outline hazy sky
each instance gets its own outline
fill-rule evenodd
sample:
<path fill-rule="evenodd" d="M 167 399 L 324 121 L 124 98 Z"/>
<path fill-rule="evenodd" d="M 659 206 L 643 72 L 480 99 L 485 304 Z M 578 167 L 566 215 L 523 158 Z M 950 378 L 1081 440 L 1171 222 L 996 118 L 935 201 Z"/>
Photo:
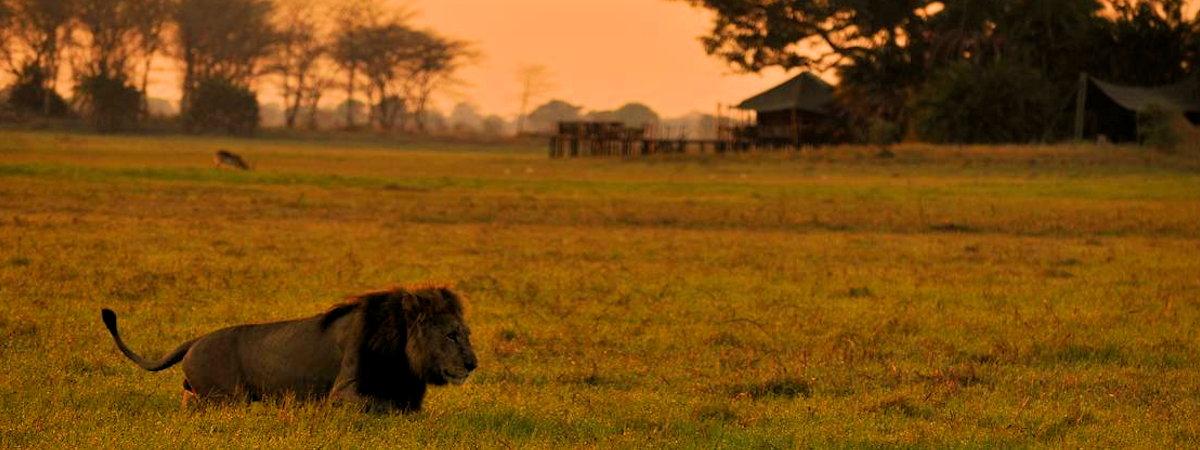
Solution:
<path fill-rule="evenodd" d="M 413 22 L 453 37 L 474 42 L 484 56 L 477 64 L 462 71 L 461 77 L 469 84 L 461 89 L 461 97 L 476 103 L 483 110 L 508 116 L 516 114 L 519 91 L 517 72 L 522 65 L 539 64 L 549 67 L 556 88 L 549 94 L 594 109 L 612 109 L 630 101 L 641 101 L 665 115 L 673 116 L 693 111 L 714 112 L 717 102 L 737 102 L 785 80 L 787 76 L 778 71 L 762 75 L 737 75 L 722 62 L 705 54 L 698 40 L 710 27 L 711 15 L 681 2 L 661 0 L 408 0 L 403 2 L 418 13 Z"/>
<path fill-rule="evenodd" d="M 448 36 L 472 42 L 484 57 L 460 72 L 465 85 L 438 98 L 438 105 L 445 111 L 457 101 L 471 101 L 483 111 L 511 118 L 517 114 L 519 91 L 517 72 L 522 65 L 539 64 L 549 68 L 556 88 L 536 102 L 559 98 L 593 109 L 611 109 L 631 101 L 642 101 L 667 117 L 695 111 L 714 112 L 717 103 L 733 104 L 785 80 L 790 76 L 774 69 L 761 75 L 737 74 L 723 62 L 706 54 L 698 40 L 711 27 L 712 15 L 679 1 L 657 0 L 392 0 L 416 12 L 413 25 L 431 28 Z M 160 63 L 152 95 L 178 99 L 177 63 Z M 260 102 L 279 103 L 270 86 L 274 80 L 263 80 L 259 87 Z M 330 99 L 338 97 L 337 92 L 330 92 Z"/>
<path fill-rule="evenodd" d="M 485 59 L 462 72 L 462 78 L 470 84 L 462 89 L 460 99 L 470 100 L 487 112 L 515 116 L 519 91 L 516 73 L 523 64 L 541 64 L 550 68 L 557 87 L 550 96 L 581 104 L 589 109 L 612 109 L 630 101 L 641 101 L 669 117 L 693 111 L 712 112 L 718 103 L 735 103 L 786 80 L 789 76 L 777 70 L 758 75 L 737 74 L 721 61 L 706 54 L 698 40 L 711 27 L 712 15 L 680 1 L 656 0 L 394 0 L 418 12 L 414 22 L 451 36 L 475 42 Z M 1194 11 L 1200 0 L 1192 0 Z"/>

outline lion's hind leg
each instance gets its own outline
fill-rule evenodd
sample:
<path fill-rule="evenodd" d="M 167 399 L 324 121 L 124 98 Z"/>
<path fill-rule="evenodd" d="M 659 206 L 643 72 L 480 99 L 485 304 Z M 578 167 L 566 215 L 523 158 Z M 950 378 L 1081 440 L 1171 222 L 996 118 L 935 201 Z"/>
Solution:
<path fill-rule="evenodd" d="M 183 385 L 181 404 L 181 410 L 187 411 L 196 406 L 199 402 L 199 398 L 192 388 L 189 382 L 185 378 Z"/>

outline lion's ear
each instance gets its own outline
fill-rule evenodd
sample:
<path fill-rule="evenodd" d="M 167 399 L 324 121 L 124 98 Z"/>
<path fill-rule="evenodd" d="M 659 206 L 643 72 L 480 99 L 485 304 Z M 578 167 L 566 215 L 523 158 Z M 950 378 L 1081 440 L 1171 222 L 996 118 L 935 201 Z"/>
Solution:
<path fill-rule="evenodd" d="M 452 311 L 456 313 L 461 313 L 463 308 L 462 301 L 460 296 L 447 287 L 438 288 L 438 292 Z"/>
<path fill-rule="evenodd" d="M 422 301 L 415 295 L 407 291 L 399 291 L 394 294 L 398 297 L 400 308 L 406 322 L 411 324 L 419 321 L 425 309 Z"/>

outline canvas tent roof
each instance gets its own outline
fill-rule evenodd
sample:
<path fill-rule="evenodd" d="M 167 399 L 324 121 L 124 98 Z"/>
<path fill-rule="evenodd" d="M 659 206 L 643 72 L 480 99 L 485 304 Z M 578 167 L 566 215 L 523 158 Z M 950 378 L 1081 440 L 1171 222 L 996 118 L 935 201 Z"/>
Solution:
<path fill-rule="evenodd" d="M 1124 86 L 1105 82 L 1092 77 L 1091 80 L 1095 86 L 1120 106 L 1131 111 L 1141 111 L 1152 105 L 1167 109 L 1185 112 L 1200 112 L 1200 77 L 1193 77 L 1182 82 L 1170 85 L 1154 87 L 1142 87 Z"/>
<path fill-rule="evenodd" d="M 740 103 L 736 108 L 761 112 L 783 111 L 795 109 L 819 113 L 827 113 L 827 106 L 834 100 L 834 87 L 809 72 L 805 72 L 779 85 Z"/>

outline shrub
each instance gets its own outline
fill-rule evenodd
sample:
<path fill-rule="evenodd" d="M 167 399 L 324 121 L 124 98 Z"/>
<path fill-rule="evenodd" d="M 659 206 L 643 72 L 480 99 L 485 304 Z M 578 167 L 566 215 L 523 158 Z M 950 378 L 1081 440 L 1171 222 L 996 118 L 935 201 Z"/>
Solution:
<path fill-rule="evenodd" d="M 1153 105 L 1138 112 L 1137 117 L 1137 127 L 1138 141 L 1143 145 L 1166 151 L 1173 151 L 1180 145 L 1183 139 L 1181 133 L 1175 126 L 1180 120 L 1181 114 Z"/>
<path fill-rule="evenodd" d="M 122 77 L 110 77 L 101 75 L 83 77 L 78 83 L 75 90 L 82 112 L 91 125 L 101 132 L 110 132 L 128 129 L 137 125 L 141 116 L 142 93 Z"/>
<path fill-rule="evenodd" d="M 902 128 L 892 121 L 880 118 L 872 118 L 868 122 L 866 135 L 864 141 L 868 144 L 885 147 L 900 142 L 902 138 Z"/>
<path fill-rule="evenodd" d="M 254 133 L 259 126 L 260 112 L 258 103 L 254 92 L 229 80 L 218 78 L 200 80 L 190 97 L 189 104 L 183 115 L 185 129 L 194 132 L 221 132 L 239 135 L 249 135 Z"/>
<path fill-rule="evenodd" d="M 60 94 L 47 87 L 46 76 L 40 67 L 30 65 L 23 69 L 14 83 L 8 90 L 8 105 L 18 112 L 55 117 L 64 117 L 69 115 L 70 111 L 67 103 Z"/>
<path fill-rule="evenodd" d="M 1030 142 L 1044 138 L 1051 129 L 1056 106 L 1054 88 L 1038 71 L 1023 65 L 1002 62 L 983 66 L 966 63 L 953 64 L 935 73 L 912 100 L 913 124 L 919 137 L 926 141 L 938 143 L 1005 143 Z"/>

